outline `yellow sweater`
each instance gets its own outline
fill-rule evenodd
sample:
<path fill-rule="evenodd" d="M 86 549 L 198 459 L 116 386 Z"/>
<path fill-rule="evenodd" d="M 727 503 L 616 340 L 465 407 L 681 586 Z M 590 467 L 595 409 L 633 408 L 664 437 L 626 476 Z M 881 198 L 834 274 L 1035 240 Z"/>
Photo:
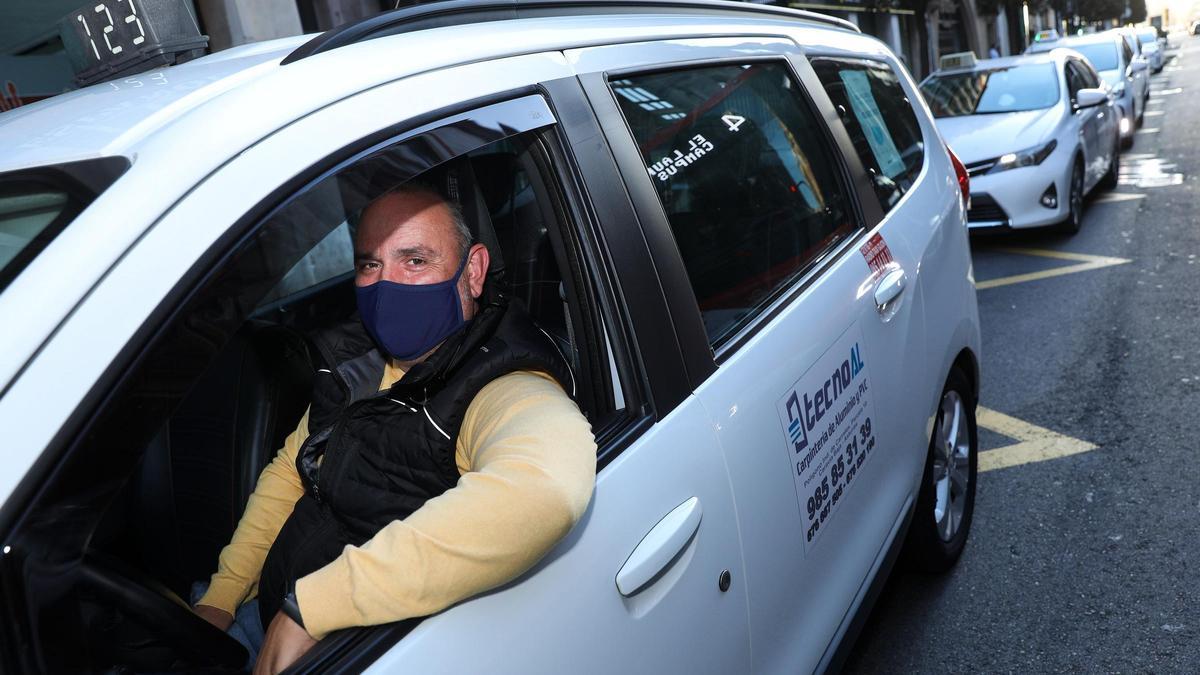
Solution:
<path fill-rule="evenodd" d="M 347 546 L 337 560 L 296 582 L 296 597 L 308 632 L 318 640 L 336 629 L 385 623 L 435 613 L 459 601 L 505 583 L 528 569 L 571 529 L 585 511 L 594 485 L 596 449 L 588 421 L 556 382 L 542 373 L 523 371 L 503 376 L 485 386 L 468 406 L 457 442 L 456 461 L 461 477 L 456 486 L 427 503 L 403 521 L 392 521 L 361 547 Z M 224 548 L 207 593 L 197 602 L 231 612 L 255 594 L 266 554 L 304 490 L 294 460 L 307 435 L 307 412 L 272 462 L 264 469 L 229 545 Z M 404 375 L 402 370 L 388 364 L 379 389 L 387 389 Z"/>

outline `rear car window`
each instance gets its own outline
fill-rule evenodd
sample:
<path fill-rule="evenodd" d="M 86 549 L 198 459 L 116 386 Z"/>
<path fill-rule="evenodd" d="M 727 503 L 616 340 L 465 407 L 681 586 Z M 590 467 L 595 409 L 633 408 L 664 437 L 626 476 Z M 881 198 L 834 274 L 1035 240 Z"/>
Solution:
<path fill-rule="evenodd" d="M 932 76 L 921 85 L 921 89 L 935 117 L 952 117 L 979 114 L 1021 112 L 1051 107 L 1059 101 L 1059 89 L 1057 73 L 1053 62 Z"/>
<path fill-rule="evenodd" d="M 812 65 L 837 110 L 863 164 L 872 177 L 873 187 L 886 213 L 910 189 L 920 172 L 924 158 L 922 133 L 911 104 L 894 71 L 884 63 L 862 60 L 821 58 L 812 60 Z"/>
<path fill-rule="evenodd" d="M 1069 45 L 1070 47 L 1081 54 L 1099 71 L 1113 70 L 1119 67 L 1117 48 L 1115 43 L 1111 42 Z M 1127 54 L 1131 54 L 1128 46 L 1122 42 L 1122 46 Z"/>
<path fill-rule="evenodd" d="M 785 64 L 761 63 L 742 65 L 733 64 L 624 77 L 610 83 L 639 148 L 648 173 L 665 210 L 698 302 L 711 344 L 719 345 L 745 326 L 789 284 L 827 250 L 854 230 L 848 200 L 837 174 L 839 163 L 827 144 L 823 130 Z"/>
<path fill-rule="evenodd" d="M 125 158 L 105 158 L 17 171 L 0 174 L 0 291 L 7 287 L 13 279 L 105 189 L 129 167 Z"/>

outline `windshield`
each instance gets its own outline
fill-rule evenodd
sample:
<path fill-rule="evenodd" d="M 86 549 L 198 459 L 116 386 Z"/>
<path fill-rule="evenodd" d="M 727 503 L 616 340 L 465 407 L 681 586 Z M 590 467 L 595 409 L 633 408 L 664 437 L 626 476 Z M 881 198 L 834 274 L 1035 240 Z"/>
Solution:
<path fill-rule="evenodd" d="M 1144 44 L 1157 43 L 1157 34 L 1151 31 L 1147 31 L 1138 34 L 1139 41 Z"/>
<path fill-rule="evenodd" d="M 1071 48 L 1077 51 L 1090 61 L 1097 71 L 1115 70 L 1119 67 L 1118 55 L 1116 45 L 1110 42 L 1072 45 Z"/>
<path fill-rule="evenodd" d="M 927 81 L 920 87 L 936 117 L 951 117 L 978 114 L 1018 112 L 1048 108 L 1059 102 L 1058 80 L 1053 63 L 1036 64 L 937 76 Z"/>
<path fill-rule="evenodd" d="M 107 187 L 129 166 L 125 158 L 105 158 L 0 174 L 0 291 L 7 287 L 12 280 Z"/>

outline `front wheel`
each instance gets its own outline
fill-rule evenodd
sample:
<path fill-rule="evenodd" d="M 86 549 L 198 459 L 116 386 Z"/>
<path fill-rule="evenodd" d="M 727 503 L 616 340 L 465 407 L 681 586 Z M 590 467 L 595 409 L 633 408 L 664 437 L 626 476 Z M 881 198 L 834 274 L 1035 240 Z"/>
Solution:
<path fill-rule="evenodd" d="M 1117 188 L 1120 170 L 1120 141 L 1118 133 L 1116 142 L 1114 141 L 1110 163 L 1108 170 L 1103 177 L 1099 185 L 1103 190 L 1112 190 Z"/>
<path fill-rule="evenodd" d="M 1074 164 L 1070 184 L 1068 200 L 1068 213 L 1065 219 L 1059 224 L 1059 229 L 1066 234 L 1073 235 L 1080 231 L 1082 223 L 1083 201 L 1083 170 L 1081 161 L 1077 160 Z"/>
<path fill-rule="evenodd" d="M 904 557 L 909 567 L 928 572 L 944 572 L 951 568 L 962 554 L 972 522 L 977 475 L 978 448 L 974 393 L 966 377 L 956 366 L 949 374 L 940 402 L 912 524 L 905 544 Z"/>

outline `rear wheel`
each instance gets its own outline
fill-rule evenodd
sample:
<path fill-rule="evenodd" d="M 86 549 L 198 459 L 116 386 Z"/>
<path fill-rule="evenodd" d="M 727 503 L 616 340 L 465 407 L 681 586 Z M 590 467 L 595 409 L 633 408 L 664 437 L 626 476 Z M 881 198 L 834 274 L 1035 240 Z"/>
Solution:
<path fill-rule="evenodd" d="M 944 572 L 955 564 L 963 551 L 972 521 L 977 476 L 978 448 L 974 393 L 966 377 L 957 367 L 952 369 L 947 379 L 938 410 L 913 521 L 905 544 L 904 557 L 909 567 L 928 572 Z"/>

